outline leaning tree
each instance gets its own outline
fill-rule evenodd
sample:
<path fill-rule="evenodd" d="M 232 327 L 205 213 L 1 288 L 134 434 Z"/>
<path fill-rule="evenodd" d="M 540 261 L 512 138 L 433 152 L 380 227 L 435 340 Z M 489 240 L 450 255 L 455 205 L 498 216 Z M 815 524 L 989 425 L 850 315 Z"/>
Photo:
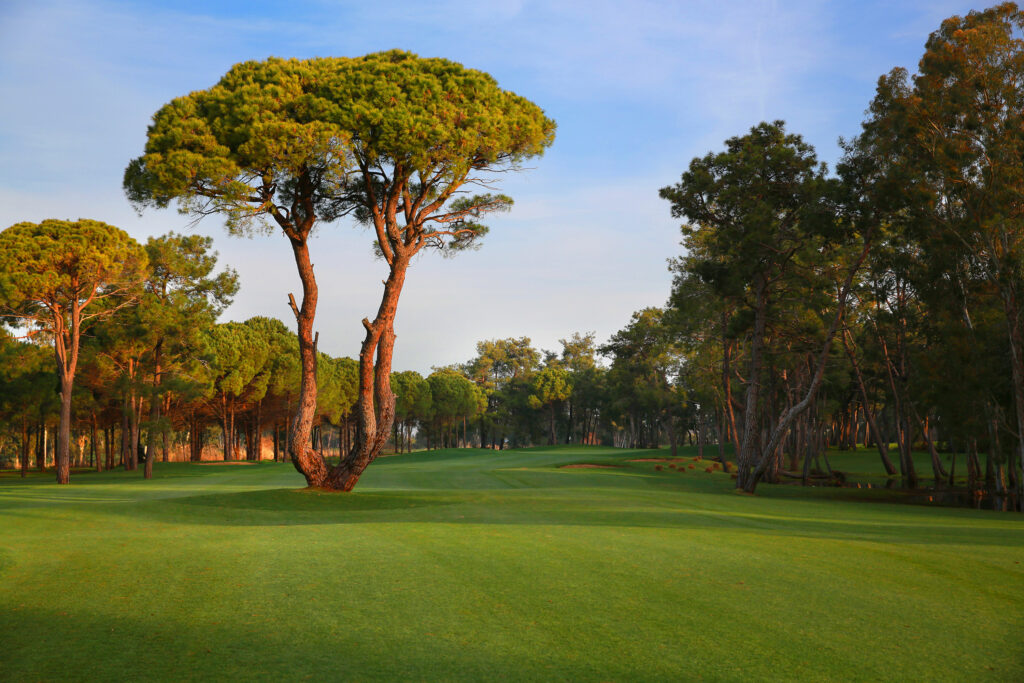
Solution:
<path fill-rule="evenodd" d="M 311 487 L 349 491 L 388 439 L 396 401 L 389 385 L 396 309 L 410 261 L 420 250 L 434 248 L 450 254 L 473 245 L 487 230 L 479 221 L 485 214 L 510 208 L 509 197 L 491 192 L 501 173 L 518 169 L 524 160 L 541 154 L 553 141 L 555 125 L 534 103 L 500 88 L 491 76 L 443 59 L 426 59 L 398 50 L 356 58 L 272 59 L 235 65 L 215 86 L 173 100 L 155 114 L 143 156 L 132 161 L 125 172 L 125 193 L 138 206 L 165 207 L 176 199 L 182 212 L 198 217 L 214 213 L 224 214 L 230 234 L 280 229 L 290 243 L 303 288 L 300 303 L 288 296 L 297 323 L 302 374 L 298 410 L 291 427 L 292 461 Z M 318 294 L 308 242 L 314 226 L 347 216 L 374 229 L 377 251 L 389 268 L 376 317 L 363 320 L 365 335 L 360 352 L 359 397 L 356 407 L 357 435 L 350 451 L 332 468 L 309 444 L 317 402 L 316 353 L 313 325 Z"/>
<path fill-rule="evenodd" d="M 91 220 L 68 221 L 49 219 L 38 224 L 27 222 L 18 223 L 0 233 L 0 313 L 18 319 L 29 328 L 30 333 L 40 333 L 53 340 L 61 398 L 61 405 L 56 457 L 57 481 L 60 485 L 69 483 L 70 460 L 69 455 L 72 389 L 79 356 L 80 341 L 83 329 L 91 323 L 133 302 L 146 270 L 147 256 L 141 246 L 124 231 L 102 222 Z"/>

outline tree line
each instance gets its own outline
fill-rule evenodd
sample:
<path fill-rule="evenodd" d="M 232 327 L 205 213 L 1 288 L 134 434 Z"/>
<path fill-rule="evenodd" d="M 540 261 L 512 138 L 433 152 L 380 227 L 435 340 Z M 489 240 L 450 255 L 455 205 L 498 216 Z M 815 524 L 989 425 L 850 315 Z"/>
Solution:
<path fill-rule="evenodd" d="M 752 493 L 760 481 L 774 482 L 787 475 L 807 478 L 825 446 L 853 447 L 858 440 L 875 448 L 886 471 L 914 487 L 921 478 L 910 452 L 919 446 L 930 453 L 930 478 L 937 484 L 954 484 L 958 455 L 967 485 L 1019 496 L 1024 488 L 1024 334 L 1021 312 L 1024 277 L 1024 54 L 1024 15 L 1010 2 L 990 9 L 948 19 L 929 38 L 916 75 L 897 68 L 880 78 L 859 137 L 841 142 L 844 154 L 833 174 L 817 159 L 814 149 L 780 121 L 759 124 L 744 135 L 728 139 L 723 150 L 693 160 L 678 182 L 660 191 L 682 226 L 684 254 L 671 262 L 674 284 L 662 318 L 663 332 L 676 348 L 677 366 L 666 378 L 687 396 L 691 422 L 723 444 L 733 443 L 738 460 L 737 486 Z M 955 454 L 948 469 L 938 453 L 942 450 Z"/>
<path fill-rule="evenodd" d="M 172 313 L 143 316 L 149 304 L 127 305 L 136 281 L 153 301 L 192 296 L 190 320 L 213 319 L 236 285 L 228 272 L 192 291 L 169 275 L 165 288 L 150 281 L 163 256 L 94 221 L 17 224 L 2 233 L 4 259 L 16 264 L 59 264 L 49 300 L 46 266 L 4 268 L 4 305 L 50 342 L 59 367 L 59 452 L 66 445 L 82 324 L 96 330 L 82 346 L 84 392 L 91 372 L 109 374 L 94 384 L 116 389 L 122 441 L 137 443 L 139 425 L 183 424 L 178 406 L 204 404 L 196 419 L 217 421 L 230 454 L 266 424 L 288 424 L 282 447 L 311 486 L 348 491 L 384 448 L 470 444 L 499 448 L 543 441 L 637 446 L 690 440 L 735 451 L 738 487 L 752 493 L 759 483 L 793 475 L 806 480 L 828 463 L 825 446 L 872 445 L 888 473 L 915 487 L 921 478 L 910 452 L 919 445 L 929 451 L 934 482 L 956 483 L 956 457 L 947 470 L 939 451 L 959 453 L 968 484 L 1020 495 L 1024 487 L 1024 303 L 1024 201 L 1024 16 L 1013 2 L 947 20 L 929 37 L 916 75 L 897 68 L 880 78 L 859 136 L 842 142 L 843 156 L 833 172 L 782 121 L 764 122 L 691 163 L 677 182 L 659 191 L 682 224 L 684 253 L 671 261 L 673 286 L 665 307 L 643 309 L 601 347 L 587 334 L 564 340 L 562 352 L 538 352 L 527 338 L 481 341 L 476 359 L 423 376 L 391 372 L 395 315 L 411 258 L 425 248 L 451 255 L 476 246 L 487 230 L 482 218 L 511 207 L 511 198 L 489 191 L 501 176 L 552 144 L 555 125 L 531 102 L 498 88 L 491 77 L 450 62 L 393 51 L 354 59 L 270 60 L 236 65 L 216 86 L 176 99 L 156 113 L 143 155 L 129 164 L 123 183 L 128 198 L 140 208 L 176 206 L 193 217 L 217 214 L 234 235 L 279 230 L 289 242 L 303 287 L 299 301 L 289 294 L 298 334 L 266 318 L 209 327 L 192 369 L 175 367 L 177 346 L 191 343 Z M 345 218 L 372 229 L 387 275 L 377 314 L 362 321 L 365 337 L 358 359 L 332 359 L 319 352 L 313 327 L 318 293 L 307 241 L 314 227 Z M 4 346 L 20 357 L 3 365 L 17 391 L 41 391 L 35 404 L 12 401 L 10 410 L 42 407 L 53 397 L 17 372 L 40 362 L 24 345 Z M 101 256 L 39 255 L 73 224 L 78 244 L 99 244 Z M 20 420 L 22 449 L 41 419 Z M 204 386 L 192 402 L 181 381 Z M 147 428 L 147 444 L 167 432 Z M 85 263 L 89 278 L 70 274 Z M 333 443 L 338 460 L 325 459 Z"/>

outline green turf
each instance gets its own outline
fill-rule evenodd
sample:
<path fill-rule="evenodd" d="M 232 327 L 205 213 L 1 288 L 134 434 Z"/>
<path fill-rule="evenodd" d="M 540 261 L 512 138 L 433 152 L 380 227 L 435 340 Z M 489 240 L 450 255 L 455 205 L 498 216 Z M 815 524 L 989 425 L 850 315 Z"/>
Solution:
<path fill-rule="evenodd" d="M 729 474 L 651 464 L 628 461 L 652 452 L 569 447 L 502 452 L 460 450 L 384 458 L 373 464 L 353 495 L 301 491 L 302 480 L 289 465 L 157 465 L 155 480 L 143 481 L 137 473 L 76 474 L 69 488 L 49 483 L 52 475 L 0 479 L 0 679 L 7 680 L 624 680 L 1024 680 L 1024 529 L 1020 515 L 881 502 L 879 491 L 761 487 L 756 498 L 733 493 Z M 560 469 L 557 465 L 576 462 L 623 464 L 617 469 Z"/>

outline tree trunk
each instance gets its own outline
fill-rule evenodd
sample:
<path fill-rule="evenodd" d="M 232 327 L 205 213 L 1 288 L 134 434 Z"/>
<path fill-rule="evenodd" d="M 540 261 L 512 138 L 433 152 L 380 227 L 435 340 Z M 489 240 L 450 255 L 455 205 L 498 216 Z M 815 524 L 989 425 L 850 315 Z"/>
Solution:
<path fill-rule="evenodd" d="M 133 391 L 131 416 L 131 443 L 132 471 L 138 469 L 140 445 L 140 417 L 142 405 L 141 404 L 142 398 L 135 396 Z"/>
<path fill-rule="evenodd" d="M 153 392 L 150 401 L 149 427 L 147 432 L 146 449 L 146 456 L 144 468 L 144 479 L 152 479 L 153 467 L 155 458 L 157 426 L 160 420 L 161 404 L 162 400 L 159 394 L 160 378 L 160 351 L 162 344 L 162 339 L 156 343 L 154 354 Z"/>
<path fill-rule="evenodd" d="M 741 443 L 734 410 L 731 380 L 732 376 L 731 361 L 732 342 L 725 337 L 728 320 L 727 313 L 722 312 L 722 340 L 723 350 L 722 377 L 724 396 L 723 400 L 727 431 L 733 442 L 735 455 L 737 459 L 741 451 Z"/>
<path fill-rule="evenodd" d="M 130 436 L 129 397 L 127 393 L 123 396 L 120 442 L 121 440 L 120 457 L 120 464 L 126 472 L 131 470 L 130 457 Z"/>
<path fill-rule="evenodd" d="M 36 466 L 39 471 L 43 471 L 45 468 L 47 445 L 47 428 L 44 422 L 41 421 L 36 428 Z"/>
<path fill-rule="evenodd" d="M 327 483 L 328 471 L 324 459 L 309 446 L 317 402 L 316 354 L 317 350 L 313 330 L 318 294 L 318 290 L 305 236 L 301 234 L 294 234 L 289 237 L 303 289 L 301 308 L 296 307 L 293 297 L 289 297 L 293 312 L 296 318 L 301 372 L 300 393 L 296 414 L 289 429 L 288 448 L 294 467 L 303 474 L 309 486 L 324 488 Z M 308 236 L 308 229 L 303 233 Z"/>
<path fill-rule="evenodd" d="M 283 430 L 284 446 L 282 454 L 282 461 L 291 461 L 291 430 L 290 425 L 286 423 L 285 427 Z M 287 401 L 286 414 L 290 414 L 291 410 L 290 403 L 290 396 Z"/>
<path fill-rule="evenodd" d="M 555 405 L 553 401 L 549 406 L 549 428 L 548 445 L 555 445 L 556 441 L 555 418 Z"/>
<path fill-rule="evenodd" d="M 1017 457 L 1010 460 L 1013 472 L 1018 500 L 1018 505 L 1024 504 L 1024 479 L 1021 475 L 1024 470 L 1024 354 L 1024 346 L 1020 321 L 1016 288 L 1011 284 L 1003 293 L 1004 308 L 1007 318 L 1010 349 L 1015 414 L 1018 437 L 1016 445 Z"/>
<path fill-rule="evenodd" d="M 802 400 L 784 412 L 772 430 L 765 452 L 771 457 L 787 432 L 793 420 L 809 406 L 814 398 L 823 379 L 830 349 L 839 325 L 845 312 L 847 299 L 853 283 L 853 279 L 869 253 L 872 241 L 873 228 L 869 228 L 864 237 L 864 244 L 858 259 L 847 272 L 845 280 L 839 292 L 836 310 L 817 360 L 810 384 Z M 770 463 L 763 457 L 744 488 L 746 492 L 753 493 L 759 478 Z"/>
<path fill-rule="evenodd" d="M 101 472 L 103 470 L 102 463 L 98 450 L 97 443 L 97 438 L 98 430 L 97 419 L 95 411 L 91 411 L 90 421 L 91 433 L 90 446 L 93 463 L 97 472 Z"/>
<path fill-rule="evenodd" d="M 165 463 L 169 461 L 170 439 L 170 430 L 163 428 L 161 431 L 161 438 L 162 442 L 161 447 L 162 451 L 161 456 L 161 461 Z"/>
<path fill-rule="evenodd" d="M 27 473 L 29 466 L 29 459 L 30 455 L 28 422 L 26 417 L 22 417 L 21 422 L 21 447 L 20 470 L 20 476 L 23 478 L 27 477 Z"/>
<path fill-rule="evenodd" d="M 669 415 L 666 419 L 667 429 L 670 445 L 671 457 L 676 458 L 678 450 L 677 435 L 673 416 Z"/>
<path fill-rule="evenodd" d="M 752 493 L 756 484 L 754 477 L 754 470 L 760 459 L 760 426 L 759 422 L 760 412 L 759 407 L 761 383 L 761 364 L 767 321 L 767 284 L 762 277 L 758 284 L 755 296 L 757 304 L 755 311 L 754 328 L 751 340 L 750 359 L 748 367 L 747 388 L 744 405 L 744 432 L 738 457 L 739 470 L 737 480 L 737 487 Z"/>
<path fill-rule="evenodd" d="M 55 461 L 56 469 L 56 480 L 58 484 L 68 484 L 70 472 L 70 439 L 71 405 L 73 378 L 65 373 L 61 373 L 60 380 L 61 396 L 60 419 Z"/>
<path fill-rule="evenodd" d="M 929 452 L 935 482 L 939 483 L 949 476 L 942 463 L 930 434 L 929 425 L 929 419 L 926 417 L 922 420 L 915 410 L 914 412 Z"/>
<path fill-rule="evenodd" d="M 393 325 L 410 255 L 395 255 L 375 321 L 362 320 L 366 333 L 360 352 L 360 368 L 359 395 L 356 405 L 357 429 L 355 446 L 320 485 L 333 490 L 350 491 L 355 485 L 365 469 L 380 453 L 389 435 L 395 412 L 396 397 L 391 390 L 390 378 L 395 336 Z"/>
<path fill-rule="evenodd" d="M 844 330 L 843 341 L 846 352 L 851 362 L 863 403 L 865 419 L 870 432 L 876 435 L 875 441 L 878 451 L 887 475 L 892 476 L 896 474 L 896 469 L 888 456 L 888 443 L 883 439 L 878 438 L 879 432 L 876 425 L 875 414 L 867 395 L 865 383 L 858 363 L 852 349 L 852 341 L 848 330 Z"/>
<path fill-rule="evenodd" d="M 111 470 L 116 466 L 114 460 L 113 439 L 114 441 L 114 428 L 113 424 L 109 424 L 104 429 L 104 444 L 105 466 L 106 470 Z"/>

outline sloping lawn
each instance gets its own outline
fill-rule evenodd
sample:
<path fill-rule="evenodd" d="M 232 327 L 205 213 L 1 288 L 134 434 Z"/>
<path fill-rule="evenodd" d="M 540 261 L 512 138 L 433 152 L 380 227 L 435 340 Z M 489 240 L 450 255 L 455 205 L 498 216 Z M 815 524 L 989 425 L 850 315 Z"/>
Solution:
<path fill-rule="evenodd" d="M 1024 680 L 1024 520 L 1017 514 L 884 503 L 884 491 L 762 486 L 755 498 L 734 493 L 728 473 L 705 471 L 706 462 L 633 462 L 666 452 L 561 447 L 512 451 L 454 450 L 381 458 L 351 495 L 303 491 L 303 479 L 286 463 L 237 466 L 158 464 L 154 481 L 143 481 L 139 473 L 75 474 L 69 488 L 51 484 L 52 474 L 0 479 L 0 679 L 5 680 L 593 680 Z M 601 468 L 563 468 L 565 464 L 620 465 Z"/>

